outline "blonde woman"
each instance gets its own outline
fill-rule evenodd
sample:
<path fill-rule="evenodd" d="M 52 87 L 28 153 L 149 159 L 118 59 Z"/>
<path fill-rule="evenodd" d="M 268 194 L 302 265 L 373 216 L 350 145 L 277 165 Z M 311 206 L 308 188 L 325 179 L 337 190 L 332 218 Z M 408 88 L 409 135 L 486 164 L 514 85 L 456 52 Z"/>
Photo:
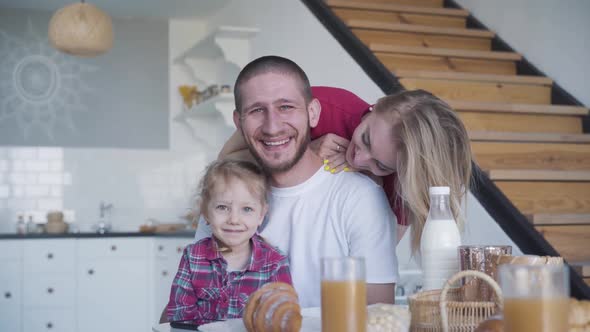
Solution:
<path fill-rule="evenodd" d="M 461 212 L 461 202 L 469 189 L 471 173 L 471 151 L 466 129 L 454 111 L 444 102 L 425 90 L 405 91 L 379 99 L 373 107 L 347 90 L 329 87 L 312 87 L 312 96 L 320 102 L 321 110 L 319 122 L 311 131 L 311 147 L 324 161 L 326 171 L 333 173 L 341 171 L 361 171 L 372 177 L 382 185 L 398 222 L 398 243 L 410 224 L 412 228 L 411 242 L 413 253 L 420 249 L 420 239 L 429 208 L 429 186 L 449 186 L 451 190 L 451 207 L 456 220 L 461 225 L 464 219 Z M 231 156 L 243 158 L 248 155 L 245 144 L 240 133 L 236 132 L 225 145 L 220 154 L 220 158 Z M 277 106 L 287 109 L 290 104 L 286 100 L 284 105 Z"/>

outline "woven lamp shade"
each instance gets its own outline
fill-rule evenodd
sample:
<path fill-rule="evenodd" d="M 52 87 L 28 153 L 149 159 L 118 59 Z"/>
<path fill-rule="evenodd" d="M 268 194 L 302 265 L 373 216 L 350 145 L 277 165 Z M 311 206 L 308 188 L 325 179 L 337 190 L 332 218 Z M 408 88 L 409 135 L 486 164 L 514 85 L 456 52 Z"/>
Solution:
<path fill-rule="evenodd" d="M 99 55 L 106 52 L 112 48 L 113 42 L 113 31 L 112 22 L 109 15 L 92 4 L 84 3 L 75 3 L 62 8 L 55 12 L 49 23 L 49 39 L 52 45 L 57 49 L 65 53 L 78 56 L 89 57 Z"/>

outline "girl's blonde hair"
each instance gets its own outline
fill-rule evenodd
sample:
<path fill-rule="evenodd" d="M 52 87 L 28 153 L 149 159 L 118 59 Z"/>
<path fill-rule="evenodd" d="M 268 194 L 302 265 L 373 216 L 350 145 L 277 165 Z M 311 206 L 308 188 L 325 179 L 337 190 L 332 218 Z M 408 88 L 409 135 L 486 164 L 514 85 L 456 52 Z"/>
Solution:
<path fill-rule="evenodd" d="M 452 212 L 459 227 L 463 226 L 464 218 L 461 212 L 461 203 L 470 187 L 472 167 L 472 155 L 468 135 L 463 123 L 449 105 L 427 91 L 421 90 L 413 90 L 399 93 L 381 98 L 374 107 L 374 111 L 388 118 L 392 124 L 391 128 L 398 153 L 397 158 L 397 182 L 394 193 L 401 199 L 402 208 L 411 226 L 411 245 L 413 254 L 420 251 L 420 240 L 429 209 L 429 186 L 447 186 L 451 188 L 450 202 Z"/>
<path fill-rule="evenodd" d="M 236 160 L 219 160 L 212 163 L 208 166 L 199 186 L 200 210 L 203 215 L 207 217 L 207 207 L 213 192 L 218 185 L 226 185 L 229 181 L 237 179 L 245 183 L 250 193 L 258 197 L 263 205 L 266 205 L 268 201 L 268 194 L 270 190 L 270 180 L 267 174 L 256 164 L 248 161 Z"/>

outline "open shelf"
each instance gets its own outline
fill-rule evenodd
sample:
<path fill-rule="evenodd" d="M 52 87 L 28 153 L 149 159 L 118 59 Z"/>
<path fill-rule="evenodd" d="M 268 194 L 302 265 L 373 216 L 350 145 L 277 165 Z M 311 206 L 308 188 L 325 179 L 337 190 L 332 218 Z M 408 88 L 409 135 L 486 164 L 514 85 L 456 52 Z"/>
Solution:
<path fill-rule="evenodd" d="M 260 30 L 256 28 L 229 26 L 219 26 L 206 36 L 174 58 L 172 63 L 190 76 L 190 85 L 195 84 L 199 90 L 203 90 L 212 85 L 228 85 L 232 86 L 240 70 L 251 60 L 250 41 Z M 226 124 L 233 128 L 233 112 L 234 106 L 233 93 L 222 93 L 186 109 L 186 105 L 174 118 L 175 121 L 188 124 L 187 120 L 209 115 L 215 112 L 221 113 Z"/>
<path fill-rule="evenodd" d="M 235 52 L 228 52 L 230 46 L 236 46 L 228 44 L 235 44 L 236 41 L 248 41 L 258 33 L 260 29 L 246 27 L 224 26 L 220 26 L 204 38 L 198 41 L 195 45 L 183 52 L 173 60 L 176 65 L 190 58 L 215 59 L 222 58 L 236 61 L 230 61 L 242 68 L 250 59 L 242 60 L 234 54 Z M 245 54 L 247 58 L 250 54 Z"/>
<path fill-rule="evenodd" d="M 219 95 L 209 98 L 204 101 L 194 105 L 190 109 L 186 109 L 174 117 L 174 121 L 184 122 L 191 118 L 195 118 L 209 114 L 213 112 L 217 112 L 221 113 L 226 124 L 233 127 L 234 125 L 233 120 L 234 98 L 232 93 L 220 93 Z"/>

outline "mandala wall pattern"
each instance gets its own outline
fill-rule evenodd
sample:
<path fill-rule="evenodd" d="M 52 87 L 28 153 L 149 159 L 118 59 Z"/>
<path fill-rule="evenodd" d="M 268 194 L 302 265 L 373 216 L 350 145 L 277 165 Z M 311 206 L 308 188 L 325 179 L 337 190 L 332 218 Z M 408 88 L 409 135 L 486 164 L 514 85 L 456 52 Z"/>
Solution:
<path fill-rule="evenodd" d="M 34 132 L 45 134 L 48 139 L 53 139 L 56 130 L 66 128 L 76 134 L 77 129 L 72 117 L 75 112 L 88 112 L 88 106 L 84 104 L 83 95 L 93 92 L 82 77 L 86 74 L 94 72 L 96 68 L 82 63 L 77 59 L 59 52 L 51 47 L 47 39 L 38 36 L 29 18 L 25 34 L 21 37 L 0 30 L 0 126 L 9 122 L 17 125 L 25 140 Z"/>

